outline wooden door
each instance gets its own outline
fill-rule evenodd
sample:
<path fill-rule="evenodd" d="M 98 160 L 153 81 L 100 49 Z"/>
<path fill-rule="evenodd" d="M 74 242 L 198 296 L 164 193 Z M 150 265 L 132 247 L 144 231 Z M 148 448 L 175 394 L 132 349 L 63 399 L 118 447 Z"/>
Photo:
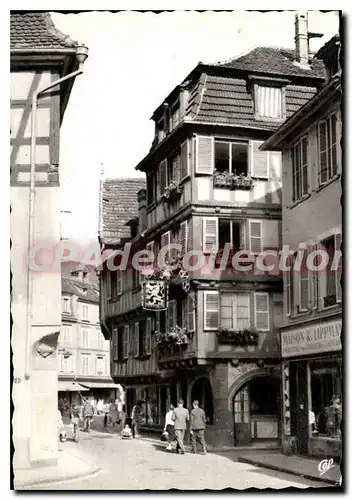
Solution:
<path fill-rule="evenodd" d="M 239 446 L 249 444 L 251 440 L 250 416 L 249 399 L 249 392 L 248 385 L 246 385 L 236 393 L 233 402 L 234 428 L 235 445 Z"/>

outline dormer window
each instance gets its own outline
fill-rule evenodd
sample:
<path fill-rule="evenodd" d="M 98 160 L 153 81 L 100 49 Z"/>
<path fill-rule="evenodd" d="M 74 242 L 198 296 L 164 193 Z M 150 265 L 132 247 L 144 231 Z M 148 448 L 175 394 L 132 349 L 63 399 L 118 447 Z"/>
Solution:
<path fill-rule="evenodd" d="M 71 271 L 71 276 L 77 278 L 79 277 L 79 271 Z"/>
<path fill-rule="evenodd" d="M 284 119 L 283 94 L 282 88 L 278 86 L 268 85 L 255 84 L 254 87 L 255 119 L 259 120 L 263 120 L 280 121 Z"/>

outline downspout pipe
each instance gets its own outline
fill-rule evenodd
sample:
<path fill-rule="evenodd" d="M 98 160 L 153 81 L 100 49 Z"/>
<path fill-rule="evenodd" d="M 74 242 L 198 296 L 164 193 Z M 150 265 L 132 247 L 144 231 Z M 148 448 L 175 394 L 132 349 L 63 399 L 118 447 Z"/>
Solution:
<path fill-rule="evenodd" d="M 30 157 L 30 176 L 29 199 L 28 245 L 28 256 L 34 244 L 35 201 L 36 190 L 35 185 L 36 163 L 36 138 L 37 116 L 37 108 L 38 98 L 48 91 L 64 82 L 77 76 L 83 73 L 83 69 L 84 63 L 88 56 L 88 48 L 83 45 L 77 47 L 76 52 L 76 57 L 79 64 L 79 69 L 53 82 L 53 83 L 33 94 L 31 105 L 31 134 Z M 31 362 L 32 328 L 33 310 L 33 272 L 29 258 L 28 261 L 27 294 L 26 334 L 25 341 L 25 370 L 24 377 L 26 381 L 30 378 Z"/>

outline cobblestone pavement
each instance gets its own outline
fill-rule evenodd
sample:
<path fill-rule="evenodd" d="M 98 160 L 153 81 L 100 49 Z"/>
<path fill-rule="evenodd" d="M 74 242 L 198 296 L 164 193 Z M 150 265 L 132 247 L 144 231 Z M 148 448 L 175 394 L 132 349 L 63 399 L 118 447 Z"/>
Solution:
<path fill-rule="evenodd" d="M 216 489 L 220 490 L 226 488 L 243 489 L 253 487 L 262 489 L 269 488 L 277 489 L 291 487 L 301 488 L 314 487 L 324 487 L 323 483 L 310 481 L 295 476 L 267 470 L 243 463 L 236 462 L 236 452 L 228 452 L 219 454 L 209 453 L 205 456 L 189 454 L 179 455 L 166 451 L 163 444 L 156 443 L 140 440 L 121 440 L 115 435 L 91 431 L 90 435 L 82 432 L 79 444 L 69 441 L 64 444 L 68 447 L 77 447 L 90 456 L 103 471 L 92 477 L 38 487 L 32 489 L 59 490 L 163 490 L 173 489 L 188 490 Z"/>

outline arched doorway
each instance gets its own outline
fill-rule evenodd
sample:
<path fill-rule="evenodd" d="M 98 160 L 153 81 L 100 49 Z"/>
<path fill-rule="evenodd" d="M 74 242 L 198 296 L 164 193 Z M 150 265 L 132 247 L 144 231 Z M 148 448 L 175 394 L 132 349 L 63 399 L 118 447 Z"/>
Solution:
<path fill-rule="evenodd" d="M 276 441 L 279 437 L 280 409 L 280 378 L 270 375 L 262 375 L 254 377 L 245 383 L 235 394 L 232 401 L 232 407 L 234 422 L 234 433 L 235 445 L 246 445 L 253 442 Z"/>
<path fill-rule="evenodd" d="M 190 405 L 194 400 L 198 400 L 200 408 L 203 408 L 206 414 L 209 424 L 213 424 L 214 420 L 214 414 L 213 397 L 211 383 L 207 377 L 201 377 L 195 380 L 191 388 L 191 396 Z"/>

